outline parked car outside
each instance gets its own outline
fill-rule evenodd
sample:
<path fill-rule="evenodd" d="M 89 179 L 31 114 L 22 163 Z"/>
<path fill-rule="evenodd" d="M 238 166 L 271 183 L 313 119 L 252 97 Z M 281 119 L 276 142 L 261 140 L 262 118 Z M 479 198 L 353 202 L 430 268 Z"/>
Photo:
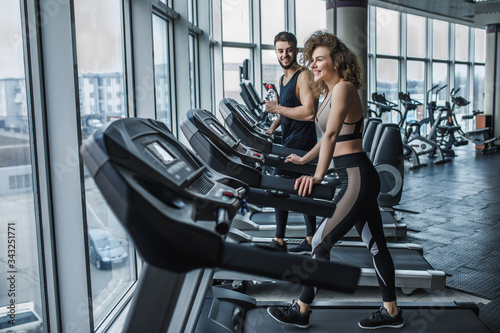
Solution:
<path fill-rule="evenodd" d="M 95 264 L 98 269 L 104 269 L 111 268 L 112 266 L 124 263 L 127 259 L 128 255 L 125 249 L 119 241 L 108 231 L 101 229 L 91 229 L 88 231 L 89 239 L 89 247 L 90 261 Z"/>

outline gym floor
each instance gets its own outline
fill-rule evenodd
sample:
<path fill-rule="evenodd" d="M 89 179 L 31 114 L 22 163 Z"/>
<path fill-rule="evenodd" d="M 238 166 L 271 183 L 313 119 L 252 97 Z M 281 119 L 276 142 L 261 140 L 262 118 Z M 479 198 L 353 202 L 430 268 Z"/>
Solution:
<path fill-rule="evenodd" d="M 435 165 L 432 159 L 421 157 L 421 162 L 428 162 L 427 166 L 411 171 L 406 164 L 403 194 L 400 204 L 396 207 L 405 211 L 398 212 L 407 226 L 407 237 L 392 242 L 414 243 L 423 246 L 425 259 L 437 270 L 447 273 L 446 290 L 416 290 L 410 295 L 405 295 L 398 289 L 398 302 L 435 302 L 472 301 L 478 304 L 480 311 L 480 318 L 492 332 L 500 332 L 500 222 L 500 153 L 482 154 L 476 151 L 473 145 L 455 148 L 456 155 L 449 164 Z M 247 292 L 250 296 L 256 297 L 258 301 L 290 301 L 299 297 L 300 288 L 286 283 L 249 284 Z M 379 288 L 361 287 L 353 294 L 346 294 L 321 290 L 316 299 L 317 303 L 332 302 L 380 302 Z"/>

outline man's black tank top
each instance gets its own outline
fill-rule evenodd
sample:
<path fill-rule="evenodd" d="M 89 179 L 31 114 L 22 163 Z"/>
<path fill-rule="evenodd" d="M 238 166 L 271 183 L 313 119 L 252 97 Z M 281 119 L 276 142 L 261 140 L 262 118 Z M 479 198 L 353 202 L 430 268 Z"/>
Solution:
<path fill-rule="evenodd" d="M 314 147 L 317 142 L 316 130 L 314 121 L 300 121 L 288 118 L 282 115 L 279 117 L 281 118 L 282 144 L 287 147 L 299 149 L 308 151 Z M 296 72 L 285 86 L 283 84 L 284 75 L 280 78 L 280 87 L 279 104 L 286 107 L 296 107 L 302 105 L 296 96 L 296 86 L 298 78 L 302 71 L 301 69 Z"/>

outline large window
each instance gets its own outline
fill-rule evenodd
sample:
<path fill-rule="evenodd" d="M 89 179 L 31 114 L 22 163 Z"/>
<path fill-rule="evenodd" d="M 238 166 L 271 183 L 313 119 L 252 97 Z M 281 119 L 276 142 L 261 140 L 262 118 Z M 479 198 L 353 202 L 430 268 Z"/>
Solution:
<path fill-rule="evenodd" d="M 484 104 L 485 82 L 485 65 L 475 65 L 474 68 L 474 88 L 473 93 L 474 91 L 473 102 L 473 110 L 479 110 L 484 111 Z"/>
<path fill-rule="evenodd" d="M 321 0 L 295 0 L 296 24 L 296 31 L 297 43 L 299 47 L 303 47 L 305 41 L 314 31 L 326 29 L 326 2 Z"/>
<path fill-rule="evenodd" d="M 251 16 L 249 0 L 240 0 L 236 1 L 228 0 L 222 0 L 223 40 L 232 42 L 247 43 L 251 42 L 250 25 Z"/>
<path fill-rule="evenodd" d="M 401 13 L 383 8 L 369 6 L 369 15 L 376 18 L 375 24 L 369 25 L 369 39 L 375 41 L 369 46 L 368 67 L 375 69 L 368 72 L 371 77 L 368 88 L 369 95 L 374 92 L 385 93 L 387 98 L 396 103 L 398 88 L 402 90 L 406 89 L 413 98 L 425 103 L 428 89 L 436 85 L 442 87 L 447 86 L 436 95 L 429 96 L 429 101 L 436 101 L 438 105 L 443 105 L 447 102 L 451 103 L 450 92 L 452 88 L 460 88 L 458 95 L 470 100 L 474 108 L 484 106 L 485 29 L 474 29 L 466 25 L 435 19 L 426 18 L 424 13 L 422 16 L 406 13 Z M 401 22 L 406 23 L 406 30 L 404 34 L 399 34 Z M 471 107 L 466 107 L 459 109 L 458 113 L 470 112 Z M 409 120 L 413 115 L 409 114 Z"/>
<path fill-rule="evenodd" d="M 486 38 L 486 34 L 484 29 L 474 29 L 475 33 L 475 45 L 474 49 L 475 51 L 475 62 L 479 62 L 483 63 L 485 62 Z"/>
<path fill-rule="evenodd" d="M 426 19 L 423 17 L 412 15 L 407 15 L 407 57 L 417 57 L 422 58 L 426 57 Z"/>
<path fill-rule="evenodd" d="M 447 22 L 437 20 L 433 20 L 433 58 L 438 59 L 448 59 L 449 55 L 448 51 L 449 49 L 449 23 Z"/>
<path fill-rule="evenodd" d="M 390 55 L 396 56 L 399 55 L 399 30 L 399 13 L 394 11 L 381 8 L 377 8 L 376 11 L 376 37 L 377 35 L 376 44 L 376 50 L 377 54 Z"/>
<path fill-rule="evenodd" d="M 84 138 L 106 122 L 127 116 L 124 64 L 124 52 L 122 12 L 122 2 L 118 0 L 103 1 L 93 0 L 75 0 L 75 23 L 79 81 L 80 112 L 82 137 Z M 103 199 L 91 176 L 85 171 L 86 224 L 87 223 L 94 323 L 99 325 L 137 278 L 135 264 L 135 251 L 129 238 Z"/>
<path fill-rule="evenodd" d="M 387 59 L 377 59 L 377 92 L 381 94 L 385 94 L 387 100 L 394 101 L 398 101 L 399 83 L 399 66 L 397 60 Z M 396 116 L 386 113 L 382 117 L 384 121 L 389 122 L 397 122 L 398 119 L 392 117 Z"/>
<path fill-rule="evenodd" d="M 425 63 L 422 61 L 407 61 L 407 92 L 410 93 L 412 98 L 419 101 L 423 103 L 425 99 Z"/>
<path fill-rule="evenodd" d="M 228 98 L 232 98 L 242 103 L 243 101 L 239 95 L 240 89 L 239 82 L 240 84 L 240 72 L 239 68 L 242 64 L 245 59 L 250 59 L 250 49 L 224 47 L 223 51 L 224 57 L 224 97 Z"/>
<path fill-rule="evenodd" d="M 435 62 L 433 64 L 432 71 L 433 75 L 432 80 L 432 86 L 438 85 L 442 87 L 448 84 L 448 69 L 449 67 L 447 63 Z M 443 105 L 447 100 L 447 93 L 445 89 L 439 91 L 438 97 L 434 95 L 434 100 L 438 101 L 438 105 Z"/>
<path fill-rule="evenodd" d="M 198 24 L 197 9 L 197 0 L 189 0 L 187 1 L 188 5 L 188 21 L 196 25 Z"/>
<path fill-rule="evenodd" d="M 469 28 L 466 26 L 456 24 L 455 27 L 455 61 L 469 61 L 468 57 L 469 45 L 468 41 L 469 39 Z"/>
<path fill-rule="evenodd" d="M 155 89 L 156 111 L 156 118 L 166 124 L 168 128 L 172 128 L 171 94 L 170 83 L 169 40 L 168 22 L 156 15 L 153 15 L 153 27 L 154 67 Z"/>
<path fill-rule="evenodd" d="M 460 96 L 469 101 L 468 94 L 469 81 L 468 74 L 468 65 L 464 64 L 455 64 L 455 79 L 454 86 L 455 90 L 458 90 L 457 96 Z M 463 115 L 468 113 L 468 105 L 463 107 L 457 107 L 455 110 L 455 114 L 457 115 L 457 119 L 461 124 L 465 130 L 467 127 L 467 123 L 461 121 Z"/>
<path fill-rule="evenodd" d="M 275 84 L 275 86 L 279 88 L 279 79 L 283 74 L 283 70 L 278 61 L 276 54 L 274 50 L 262 50 L 262 79 L 263 83 L 270 83 Z"/>
<path fill-rule="evenodd" d="M 276 34 L 284 30 L 285 30 L 285 11 L 284 0 L 261 0 L 261 43 L 273 45 L 274 43 L 274 38 Z"/>
<path fill-rule="evenodd" d="M 0 143 L 0 243 L 0 307 L 15 306 L 13 310 L 7 308 L 8 312 L 20 313 L 22 308 L 28 309 L 37 316 L 35 320 L 41 328 L 44 311 L 41 300 L 39 261 L 36 220 L 34 211 L 33 175 L 30 144 L 32 140 L 30 136 L 26 84 L 24 66 L 24 55 L 22 37 L 20 1 L 2 1 L 0 5 Z M 16 331 L 16 326 L 4 327 Z M 22 318 L 18 316 L 15 323 L 21 322 Z"/>
<path fill-rule="evenodd" d="M 223 83 L 224 97 L 231 97 L 241 102 L 239 94 L 239 67 L 245 59 L 250 59 L 250 80 L 259 92 L 262 88 L 261 83 L 278 83 L 278 79 L 283 73 L 274 53 L 274 38 L 280 31 L 288 31 L 295 34 L 298 47 L 303 47 L 305 41 L 314 31 L 326 29 L 326 2 L 322 0 L 223 0 L 220 2 L 222 19 L 222 36 L 224 79 Z M 299 65 L 303 59 L 298 57 Z M 253 8 L 260 8 L 254 13 Z M 260 35 L 254 34 L 258 30 Z"/>
<path fill-rule="evenodd" d="M 399 60 L 400 54 L 400 38 L 399 33 L 400 22 L 399 13 L 394 11 L 381 8 L 375 8 L 376 26 L 376 61 L 375 65 L 376 71 L 376 86 L 374 91 L 380 94 L 384 94 L 386 99 L 393 102 L 397 102 L 400 89 L 400 76 L 399 78 L 400 66 Z M 381 115 L 384 122 L 396 122 L 400 121 L 398 114 L 395 112 L 386 112 Z M 374 107 L 372 104 L 370 107 Z"/>
<path fill-rule="evenodd" d="M 197 76 L 198 70 L 197 66 L 198 62 L 196 61 L 197 49 L 197 37 L 191 34 L 190 33 L 188 42 L 189 44 L 189 76 L 190 98 L 190 107 L 195 109 L 198 105 L 197 98 L 198 93 L 197 88 L 198 87 L 197 80 Z"/>

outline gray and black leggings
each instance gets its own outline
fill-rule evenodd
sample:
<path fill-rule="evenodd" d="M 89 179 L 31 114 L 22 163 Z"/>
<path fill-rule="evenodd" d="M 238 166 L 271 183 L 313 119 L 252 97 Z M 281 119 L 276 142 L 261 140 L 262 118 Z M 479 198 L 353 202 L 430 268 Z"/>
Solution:
<path fill-rule="evenodd" d="M 285 234 L 288 218 L 289 212 L 286 210 L 281 210 L 275 209 L 276 228 L 275 235 L 276 238 L 285 238 Z M 316 216 L 312 215 L 303 214 L 305 222 L 306 228 L 306 236 L 312 237 L 315 233 L 316 229 Z M 282 169 L 275 168 L 273 176 L 283 176 L 289 178 L 298 178 L 304 174 Z"/>
<path fill-rule="evenodd" d="M 331 248 L 339 240 L 354 226 L 374 258 L 373 261 L 384 302 L 396 301 L 395 288 L 395 275 L 393 261 L 387 247 L 382 225 L 382 221 L 377 201 L 380 188 L 380 182 L 378 174 L 365 152 L 334 157 L 334 167 L 342 183 L 341 188 L 335 197 L 336 209 L 332 217 L 324 220 L 318 228 L 313 238 L 312 245 L 312 258 L 329 261 Z M 314 287 L 304 286 L 300 298 L 303 303 L 311 304 L 318 290 Z"/>

